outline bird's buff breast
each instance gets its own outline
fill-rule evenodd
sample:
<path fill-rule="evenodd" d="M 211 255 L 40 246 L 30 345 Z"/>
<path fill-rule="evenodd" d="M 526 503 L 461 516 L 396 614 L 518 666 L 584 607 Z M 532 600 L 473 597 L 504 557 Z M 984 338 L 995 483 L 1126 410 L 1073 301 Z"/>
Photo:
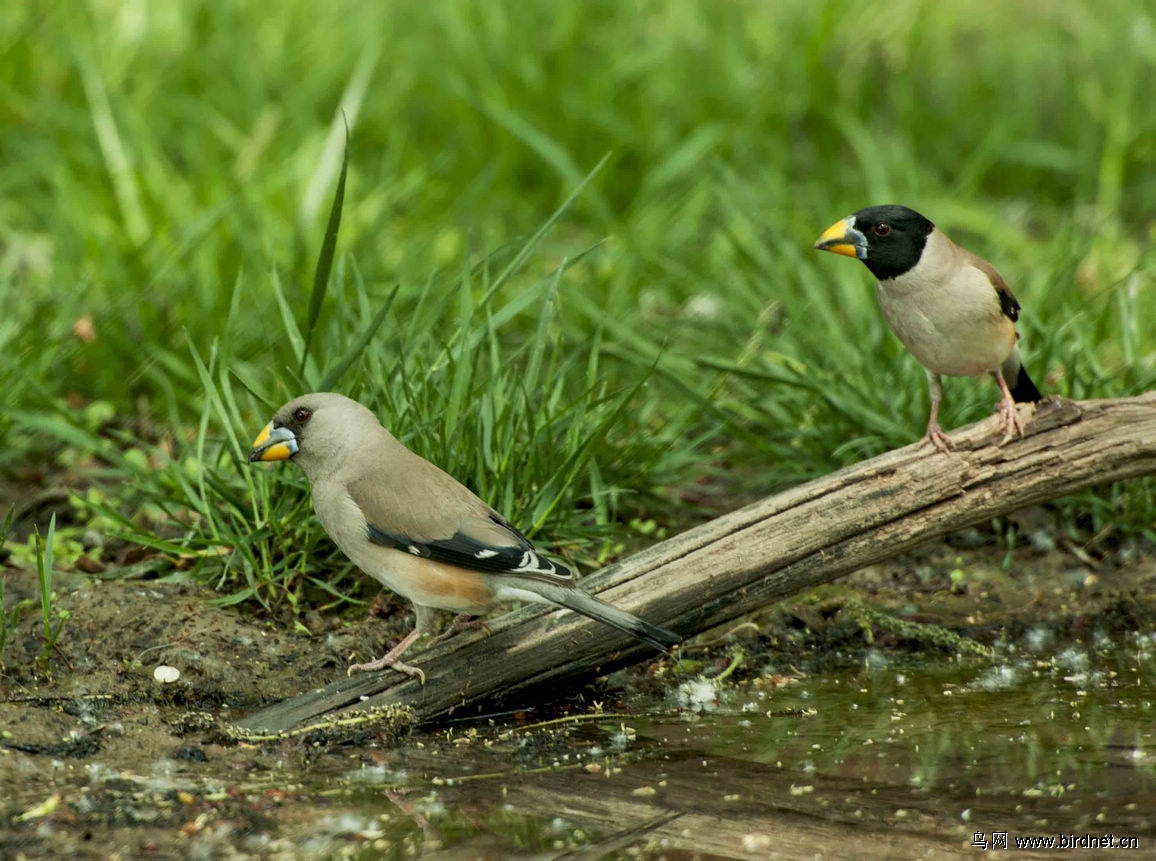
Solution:
<path fill-rule="evenodd" d="M 890 328 L 921 364 L 935 373 L 962 376 L 975 376 L 996 370 L 1009 355 L 1015 344 L 1014 323 L 1001 312 L 997 293 L 985 275 L 978 270 L 970 268 L 946 285 L 932 287 L 905 276 L 877 283 L 877 294 L 883 314 Z"/>
<path fill-rule="evenodd" d="M 463 613 L 481 613 L 496 602 L 491 578 L 484 574 L 434 562 L 426 558 L 369 542 L 365 519 L 361 510 L 347 493 L 318 493 L 315 488 L 313 495 L 313 508 L 326 532 L 342 552 L 365 573 L 392 591 L 419 605 Z"/>

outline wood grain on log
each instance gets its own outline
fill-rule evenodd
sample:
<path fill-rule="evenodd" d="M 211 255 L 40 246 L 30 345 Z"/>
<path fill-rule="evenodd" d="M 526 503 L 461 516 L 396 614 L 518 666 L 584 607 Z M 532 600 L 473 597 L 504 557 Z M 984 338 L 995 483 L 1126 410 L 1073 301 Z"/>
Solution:
<path fill-rule="evenodd" d="M 584 588 L 637 615 L 689 637 L 947 533 L 1092 486 L 1156 472 L 1156 391 L 1135 398 L 1080 402 L 1051 398 L 1034 408 L 1021 406 L 1026 438 L 995 446 L 997 420 L 993 417 L 951 435 L 956 450 L 946 455 L 916 444 L 896 450 L 765 499 L 666 540 L 582 580 Z M 405 704 L 423 721 L 500 700 L 513 704 L 528 702 L 533 688 L 549 692 L 651 656 L 654 651 L 613 629 L 567 611 L 527 608 L 495 620 L 491 635 L 467 633 L 422 654 L 413 662 L 426 672 L 425 684 L 392 672 L 342 678 L 321 689 L 266 708 L 239 723 L 254 731 L 281 732 L 335 709 Z"/>

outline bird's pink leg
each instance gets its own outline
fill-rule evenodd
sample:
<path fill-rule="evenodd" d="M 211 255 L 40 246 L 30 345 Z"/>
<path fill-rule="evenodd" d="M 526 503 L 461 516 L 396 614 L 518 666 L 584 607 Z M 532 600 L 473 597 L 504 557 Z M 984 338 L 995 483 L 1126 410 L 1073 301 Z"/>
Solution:
<path fill-rule="evenodd" d="M 948 453 L 952 446 L 950 440 L 942 431 L 938 422 L 938 412 L 943 393 L 940 375 L 925 369 L 928 381 L 931 404 L 927 430 L 924 440 L 930 442 L 939 452 Z"/>
<path fill-rule="evenodd" d="M 997 369 L 992 374 L 1001 388 L 1002 398 L 998 405 L 1004 436 L 1000 445 L 1007 442 L 1017 435 L 1021 438 L 1024 436 L 1023 427 L 1018 415 L 1013 397 L 1001 371 Z"/>
<path fill-rule="evenodd" d="M 420 626 L 416 627 L 392 649 L 379 659 L 363 664 L 355 664 L 348 667 L 347 673 L 351 675 L 356 672 L 375 671 L 388 667 L 408 675 L 420 677 L 422 683 L 425 683 L 425 674 L 420 668 L 400 662 L 400 656 L 423 634 L 423 630 Z"/>

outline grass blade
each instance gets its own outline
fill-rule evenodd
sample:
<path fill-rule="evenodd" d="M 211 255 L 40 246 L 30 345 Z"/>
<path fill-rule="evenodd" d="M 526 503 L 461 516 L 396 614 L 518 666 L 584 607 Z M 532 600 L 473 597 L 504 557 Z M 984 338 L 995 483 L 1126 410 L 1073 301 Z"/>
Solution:
<path fill-rule="evenodd" d="M 563 202 L 527 241 L 489 287 L 479 304 L 484 306 L 501 287 L 525 262 L 561 217 L 571 206 L 593 179 L 609 161 L 612 154 L 608 152 L 599 161 L 592 170 L 588 173 Z"/>
<path fill-rule="evenodd" d="M 336 383 L 356 360 L 361 356 L 386 318 L 400 288 L 400 284 L 394 287 L 379 310 L 369 324 L 358 336 L 351 347 L 341 359 L 325 374 L 320 383 L 319 390 L 324 391 L 330 391 Z"/>
<path fill-rule="evenodd" d="M 320 313 L 321 307 L 329 282 L 342 215 L 349 156 L 349 134 L 347 125 L 346 130 L 346 141 L 340 173 L 316 267 L 305 330 L 304 342 L 300 360 L 299 376 L 304 374 L 306 364 L 312 339 Z"/>

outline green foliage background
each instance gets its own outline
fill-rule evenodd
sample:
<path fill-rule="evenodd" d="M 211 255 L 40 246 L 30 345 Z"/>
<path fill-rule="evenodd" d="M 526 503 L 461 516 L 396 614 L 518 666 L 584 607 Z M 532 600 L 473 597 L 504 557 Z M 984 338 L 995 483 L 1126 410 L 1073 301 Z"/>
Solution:
<path fill-rule="evenodd" d="M 250 471 L 238 458 L 271 409 L 352 357 L 336 387 L 371 404 L 402 439 L 457 474 L 555 548 L 592 566 L 616 553 L 627 533 L 705 517 L 696 485 L 720 477 L 735 497 L 770 491 L 919 438 L 927 413 L 923 373 L 884 327 L 864 268 L 811 250 L 813 239 L 832 221 L 868 203 L 905 202 L 996 264 L 1023 304 L 1023 351 L 1033 375 L 1045 390 L 1079 398 L 1129 395 L 1152 387 L 1156 373 L 1156 298 L 1152 244 L 1156 206 L 1156 10 L 1149 4 L 1095 0 L 958 3 L 890 2 L 305 2 L 94 0 L 87 3 L 3 3 L 0 20 L 0 470 L 19 478 L 31 463 L 86 487 L 101 527 L 209 556 L 203 571 L 234 597 L 299 597 L 304 583 L 341 594 L 294 470 Z M 312 280 L 346 142 L 342 111 L 352 133 L 337 257 L 304 371 L 299 366 Z M 1150 529 L 1156 501 L 1147 482 L 1069 502 L 1073 522 Z M 997 394 L 988 381 L 949 380 L 943 418 L 947 427 L 986 416 Z"/>

